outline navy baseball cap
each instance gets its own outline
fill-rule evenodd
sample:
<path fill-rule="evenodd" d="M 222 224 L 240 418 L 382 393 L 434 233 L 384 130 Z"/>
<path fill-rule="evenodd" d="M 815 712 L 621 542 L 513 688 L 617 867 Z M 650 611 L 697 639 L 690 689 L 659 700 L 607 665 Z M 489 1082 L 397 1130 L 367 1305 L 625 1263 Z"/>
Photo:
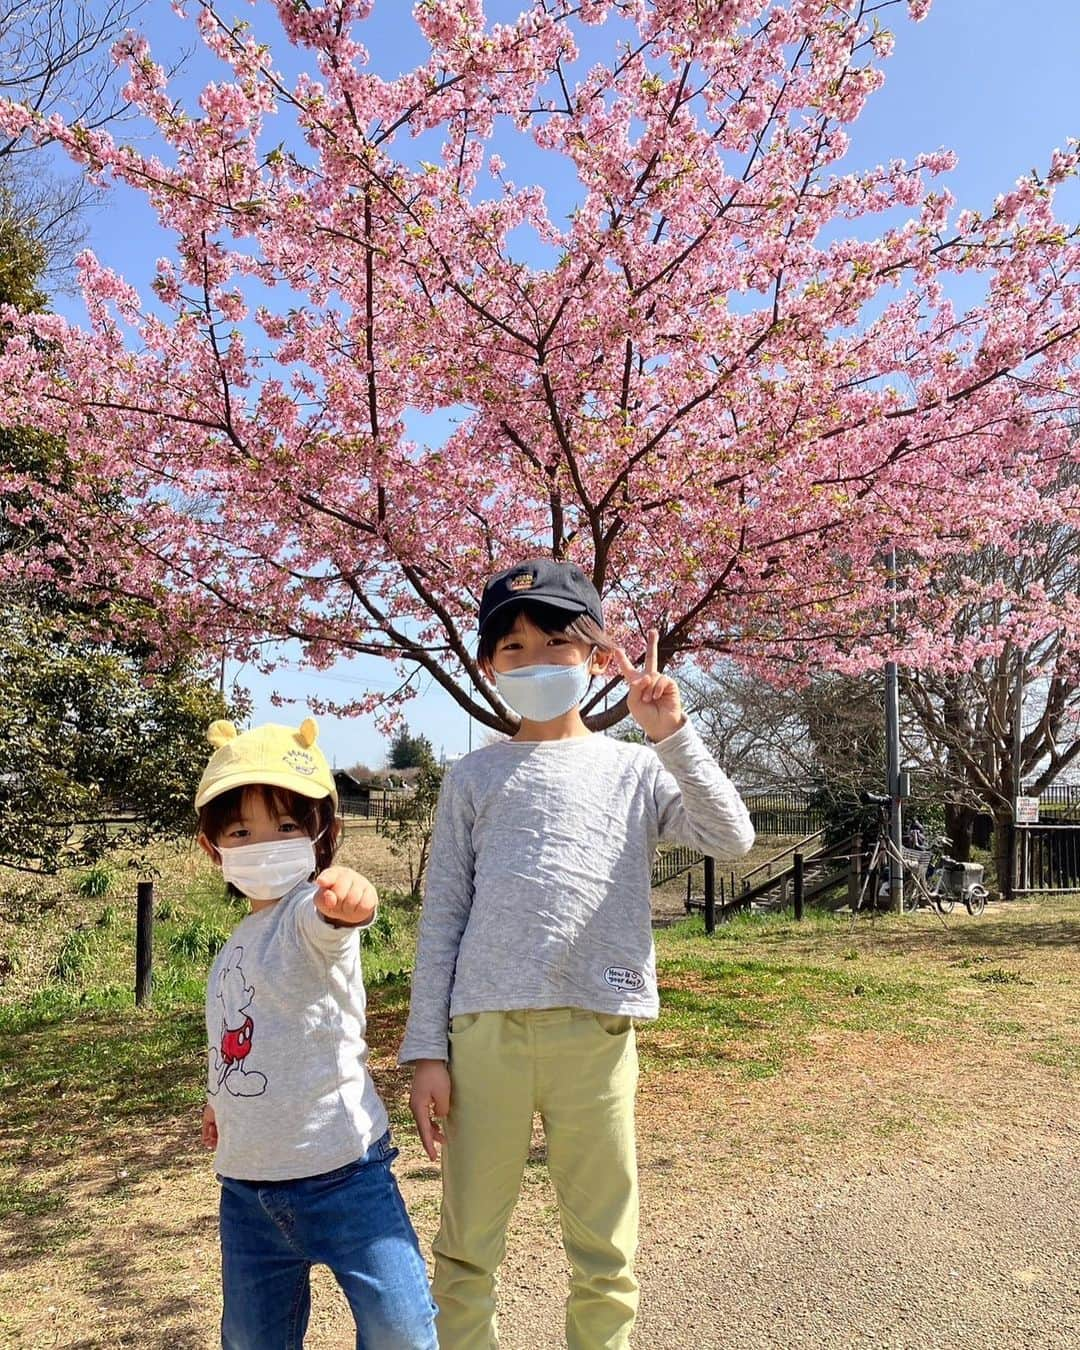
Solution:
<path fill-rule="evenodd" d="M 479 608 L 479 627 L 482 634 L 493 615 L 509 606 L 531 602 L 565 610 L 572 615 L 585 614 L 603 628 L 601 601 L 596 588 L 576 564 L 541 557 L 526 560 L 492 576 L 485 585 Z"/>

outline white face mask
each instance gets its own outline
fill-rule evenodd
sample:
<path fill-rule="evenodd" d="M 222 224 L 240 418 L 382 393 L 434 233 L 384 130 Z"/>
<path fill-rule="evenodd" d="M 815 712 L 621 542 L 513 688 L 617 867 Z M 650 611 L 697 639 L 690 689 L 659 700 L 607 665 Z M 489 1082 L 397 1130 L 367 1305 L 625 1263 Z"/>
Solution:
<path fill-rule="evenodd" d="M 218 849 L 224 878 L 250 899 L 259 901 L 279 899 L 300 883 L 308 879 L 317 869 L 313 839 L 304 836 Z"/>
<path fill-rule="evenodd" d="M 510 672 L 495 674 L 496 688 L 507 704 L 525 720 L 542 723 L 562 716 L 580 703 L 589 686 L 591 654 L 583 663 L 571 666 L 555 665 L 538 665 L 526 667 Z"/>

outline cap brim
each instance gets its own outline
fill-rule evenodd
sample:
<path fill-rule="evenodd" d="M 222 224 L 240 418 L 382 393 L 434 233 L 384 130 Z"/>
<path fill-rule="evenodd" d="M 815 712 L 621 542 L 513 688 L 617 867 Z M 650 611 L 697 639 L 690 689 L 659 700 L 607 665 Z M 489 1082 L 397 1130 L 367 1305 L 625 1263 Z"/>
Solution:
<path fill-rule="evenodd" d="M 530 589 L 506 598 L 496 603 L 485 616 L 480 626 L 481 633 L 495 615 L 508 606 L 531 602 L 545 605 L 576 614 L 587 615 L 588 608 L 580 601 L 572 601 L 562 598 L 551 598 Z"/>
<path fill-rule="evenodd" d="M 294 775 L 264 772 L 253 778 L 248 771 L 226 776 L 217 780 L 195 797 L 195 809 L 199 810 L 205 805 L 224 793 L 238 787 L 263 786 L 281 788 L 315 800 L 329 796 L 332 800 L 336 811 L 339 797 L 335 788 L 330 789 L 299 779 Z"/>

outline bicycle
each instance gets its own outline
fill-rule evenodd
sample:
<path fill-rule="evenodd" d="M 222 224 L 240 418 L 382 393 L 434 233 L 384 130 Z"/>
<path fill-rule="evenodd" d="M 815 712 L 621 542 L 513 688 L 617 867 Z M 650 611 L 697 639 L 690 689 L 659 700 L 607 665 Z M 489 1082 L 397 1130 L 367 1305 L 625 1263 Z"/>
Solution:
<path fill-rule="evenodd" d="M 942 836 L 934 842 L 938 858 L 928 868 L 926 881 L 927 889 L 940 913 L 947 914 L 953 911 L 957 899 L 962 899 L 969 914 L 974 917 L 981 916 L 985 911 L 988 895 L 988 888 L 982 884 L 983 868 L 980 864 L 959 862 L 944 854 L 943 848 L 952 844 L 947 836 Z M 929 884 L 932 875 L 933 885 Z"/>
<path fill-rule="evenodd" d="M 989 890 L 982 884 L 983 868 L 978 864 L 958 862 L 945 854 L 942 849 L 952 841 L 942 835 L 930 849 L 919 850 L 902 847 L 899 856 L 890 836 L 888 811 L 890 797 L 863 792 L 863 800 L 878 807 L 877 830 L 867 867 L 867 873 L 853 915 L 853 919 L 862 908 L 868 890 L 872 885 L 876 910 L 881 900 L 890 898 L 888 862 L 892 858 L 900 862 L 902 875 L 901 906 L 903 912 L 913 912 L 922 902 L 942 915 L 953 912 L 957 899 L 963 899 L 969 914 L 978 918 L 985 910 Z"/>
<path fill-rule="evenodd" d="M 889 858 L 895 856 L 895 850 L 890 837 L 890 824 L 888 810 L 891 799 L 863 791 L 862 800 L 877 807 L 877 826 L 869 856 L 867 860 L 865 874 L 858 898 L 852 912 L 852 926 L 864 907 L 868 892 L 874 897 L 871 909 L 871 919 L 875 917 L 883 899 L 888 903 L 890 896 L 890 877 Z M 901 906 L 905 911 L 914 908 L 915 900 L 912 892 L 904 885 L 901 894 Z"/>

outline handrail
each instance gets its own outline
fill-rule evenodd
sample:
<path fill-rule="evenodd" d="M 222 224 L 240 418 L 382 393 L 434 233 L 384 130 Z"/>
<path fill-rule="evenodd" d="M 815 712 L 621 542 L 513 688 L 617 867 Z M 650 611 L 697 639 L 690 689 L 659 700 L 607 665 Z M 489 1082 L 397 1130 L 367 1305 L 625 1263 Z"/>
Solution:
<path fill-rule="evenodd" d="M 819 838 L 825 834 L 825 829 L 823 828 L 800 839 L 788 847 L 767 859 L 752 870 L 742 875 L 741 881 L 744 887 L 753 884 L 751 880 L 756 874 L 768 868 L 767 876 L 771 877 L 773 865 L 789 854 L 793 854 L 804 850 L 807 844 Z"/>
<path fill-rule="evenodd" d="M 861 834 L 854 834 L 810 853 L 801 860 L 806 868 L 824 863 L 829 869 L 826 875 L 812 875 L 804 870 L 803 899 L 809 898 L 836 884 L 847 875 L 849 887 L 861 872 L 861 861 L 865 856 L 865 850 L 854 851 L 854 845 L 861 840 Z M 791 881 L 797 867 L 792 863 L 777 872 L 757 881 L 753 886 L 746 881 L 739 887 L 733 874 L 731 889 L 725 895 L 724 878 L 720 879 L 719 893 L 716 897 L 716 916 L 725 916 L 751 906 L 753 902 L 776 887 Z M 758 874 L 765 866 L 774 865 L 789 853 L 817 837 L 812 834 L 753 870 Z M 685 905 L 687 913 L 707 907 L 705 900 L 693 897 L 688 889 Z M 848 865 L 837 870 L 837 863 Z M 787 890 L 781 892 L 782 902 Z"/>
<path fill-rule="evenodd" d="M 804 862 L 807 866 L 818 863 L 850 863 L 853 856 L 851 849 L 859 835 L 853 835 L 805 856 Z M 745 885 L 739 894 L 734 897 L 735 903 L 751 900 L 767 893 L 775 885 L 791 879 L 795 870 L 793 863 L 778 871 L 775 875 L 771 874 L 752 885 Z M 819 878 L 814 880 L 807 879 L 806 896 L 817 894 L 822 888 Z M 834 884 L 838 874 L 833 874 L 830 884 Z M 859 856 L 864 857 L 864 853 L 860 852 Z"/>

